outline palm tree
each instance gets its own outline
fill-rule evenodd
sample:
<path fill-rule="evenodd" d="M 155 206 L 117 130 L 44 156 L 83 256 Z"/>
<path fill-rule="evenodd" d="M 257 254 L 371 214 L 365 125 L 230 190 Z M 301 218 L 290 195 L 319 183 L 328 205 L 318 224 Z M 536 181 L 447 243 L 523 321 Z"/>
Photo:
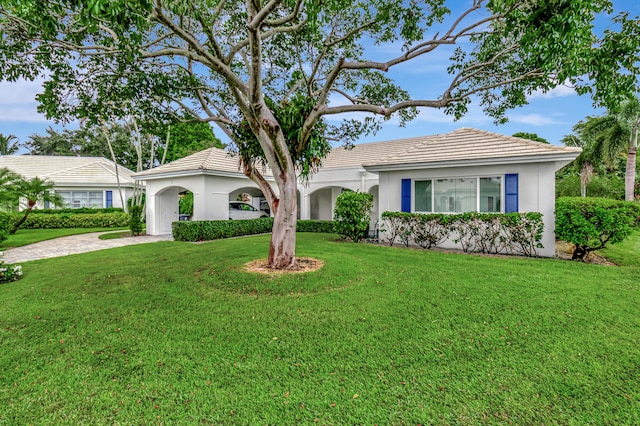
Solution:
<path fill-rule="evenodd" d="M 18 138 L 14 135 L 10 134 L 6 136 L 0 133 L 0 155 L 9 155 L 13 154 L 17 152 L 19 148 Z"/>
<path fill-rule="evenodd" d="M 638 132 L 640 128 L 640 99 L 634 97 L 623 103 L 617 112 L 609 112 L 605 115 L 600 117 L 588 117 L 581 130 L 581 136 L 585 139 L 589 158 L 585 159 L 593 164 L 604 163 L 612 165 L 616 162 L 621 154 L 626 154 L 625 195 L 625 200 L 630 201 L 634 200 L 634 189 L 636 173 L 636 158 L 638 146 Z"/>
<path fill-rule="evenodd" d="M 16 223 L 10 233 L 10 234 L 14 234 L 26 220 L 29 215 L 38 202 L 48 202 L 61 207 L 64 203 L 63 197 L 53 191 L 54 186 L 53 182 L 43 180 L 37 177 L 30 179 L 22 179 L 16 183 L 16 194 L 21 199 L 26 199 L 27 205 L 24 216 Z"/>
<path fill-rule="evenodd" d="M 22 178 L 22 177 L 6 168 L 0 168 L 0 210 L 10 210 L 18 203 L 18 197 L 16 189 L 18 183 Z"/>

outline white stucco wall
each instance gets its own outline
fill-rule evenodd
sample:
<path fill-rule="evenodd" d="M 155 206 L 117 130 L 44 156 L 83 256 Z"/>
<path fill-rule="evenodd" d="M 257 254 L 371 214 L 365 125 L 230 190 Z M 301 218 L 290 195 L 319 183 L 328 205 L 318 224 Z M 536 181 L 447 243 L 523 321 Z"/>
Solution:
<path fill-rule="evenodd" d="M 228 204 L 230 194 L 247 187 L 252 191 L 258 188 L 252 181 L 243 176 L 224 176 L 200 174 L 189 175 L 148 180 L 146 184 L 147 198 L 147 233 L 151 235 L 171 234 L 171 223 L 179 220 L 178 194 L 186 190 L 191 191 L 194 195 L 194 210 L 192 220 L 227 220 L 229 216 Z"/>
<path fill-rule="evenodd" d="M 343 189 L 348 189 L 353 191 L 368 192 L 379 183 L 377 174 L 368 172 L 359 167 L 352 167 L 324 169 L 313 175 L 307 183 L 298 185 L 301 196 L 300 219 L 328 220 L 332 220 L 336 201 Z"/>
<path fill-rule="evenodd" d="M 507 174 L 518 173 L 518 203 L 520 212 L 539 212 L 543 214 L 544 230 L 542 241 L 544 248 L 537 251 L 540 256 L 554 257 L 555 252 L 555 171 L 560 165 L 555 163 L 530 163 L 526 164 L 455 167 L 448 168 L 379 172 L 379 215 L 386 211 L 401 211 L 401 179 L 421 180 L 426 179 L 503 176 Z M 502 202 L 502 209 L 504 209 L 504 187 L 501 194 Z M 414 211 L 415 196 L 412 192 L 412 211 Z M 454 246 L 451 242 L 448 246 Z"/>

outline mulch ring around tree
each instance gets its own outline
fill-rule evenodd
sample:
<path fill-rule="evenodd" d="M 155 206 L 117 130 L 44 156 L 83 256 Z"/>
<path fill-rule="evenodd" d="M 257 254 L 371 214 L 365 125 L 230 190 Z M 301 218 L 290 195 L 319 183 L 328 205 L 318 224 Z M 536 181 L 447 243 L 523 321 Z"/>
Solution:
<path fill-rule="evenodd" d="M 267 265 L 267 259 L 260 259 L 249 262 L 245 264 L 245 271 L 250 272 L 268 274 L 277 274 L 300 273 L 310 272 L 318 270 L 324 266 L 324 262 L 322 260 L 305 257 L 298 257 L 296 260 L 296 266 L 293 268 L 281 269 L 283 270 L 269 268 Z"/>
<path fill-rule="evenodd" d="M 574 249 L 574 245 L 570 243 L 563 241 L 556 241 L 556 258 L 564 260 L 571 260 Z M 602 265 L 609 266 L 618 266 L 603 256 L 595 252 L 590 252 L 584 259 L 585 263 Z"/>

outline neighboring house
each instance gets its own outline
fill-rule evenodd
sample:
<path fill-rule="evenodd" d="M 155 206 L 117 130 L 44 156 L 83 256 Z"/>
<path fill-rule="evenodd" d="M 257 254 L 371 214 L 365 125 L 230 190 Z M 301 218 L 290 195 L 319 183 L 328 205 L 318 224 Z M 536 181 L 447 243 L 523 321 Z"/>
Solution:
<path fill-rule="evenodd" d="M 344 189 L 371 193 L 374 197 L 372 227 L 383 211 L 434 212 L 456 212 L 475 211 L 498 212 L 542 212 L 546 230 L 542 242 L 545 247 L 538 252 L 543 256 L 554 256 L 555 171 L 574 160 L 581 153 L 579 148 L 556 146 L 469 128 L 462 128 L 447 134 L 355 145 L 354 149 L 335 148 L 326 158 L 320 171 L 307 182 L 298 184 L 299 215 L 301 219 L 331 220 L 337 197 Z M 238 159 L 217 148 L 211 148 L 171 163 L 133 175 L 134 179 L 147 181 L 147 234 L 171 233 L 171 222 L 178 220 L 178 194 L 186 190 L 194 192 L 194 220 L 228 219 L 228 201 L 234 201 L 241 192 L 259 197 L 261 190 L 240 171 Z M 267 173 L 267 181 L 274 182 Z"/>
<path fill-rule="evenodd" d="M 0 168 L 6 168 L 28 179 L 37 177 L 54 183 L 54 189 L 65 201 L 65 207 L 69 208 L 92 207 L 123 207 L 120 198 L 116 176 L 116 166 L 111 160 L 100 157 L 45 156 L 29 155 L 13 155 L 9 156 L 0 156 Z M 132 171 L 121 166 L 117 166 L 119 178 L 124 200 L 132 196 L 135 183 L 132 177 Z M 49 205 L 38 205 L 37 208 L 47 208 Z"/>

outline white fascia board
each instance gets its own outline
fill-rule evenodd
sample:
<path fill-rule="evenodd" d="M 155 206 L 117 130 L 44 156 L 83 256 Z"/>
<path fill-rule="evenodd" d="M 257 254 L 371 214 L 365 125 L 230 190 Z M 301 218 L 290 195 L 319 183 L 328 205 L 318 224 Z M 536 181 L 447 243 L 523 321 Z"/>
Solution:
<path fill-rule="evenodd" d="M 169 178 L 174 178 L 194 176 L 204 175 L 213 176 L 240 178 L 248 179 L 242 172 L 229 172 L 201 169 L 197 169 L 195 170 L 165 172 L 154 174 L 132 175 L 132 178 L 137 181 L 148 181 Z M 269 182 L 274 180 L 272 176 L 268 175 L 263 177 Z"/>
<path fill-rule="evenodd" d="M 474 166 L 485 166 L 535 163 L 556 163 L 558 169 L 574 160 L 581 153 L 577 152 L 554 154 L 497 158 L 461 160 L 448 160 L 435 162 L 415 163 L 405 163 L 385 165 L 368 165 L 362 166 L 369 172 L 374 172 L 427 169 Z"/>

